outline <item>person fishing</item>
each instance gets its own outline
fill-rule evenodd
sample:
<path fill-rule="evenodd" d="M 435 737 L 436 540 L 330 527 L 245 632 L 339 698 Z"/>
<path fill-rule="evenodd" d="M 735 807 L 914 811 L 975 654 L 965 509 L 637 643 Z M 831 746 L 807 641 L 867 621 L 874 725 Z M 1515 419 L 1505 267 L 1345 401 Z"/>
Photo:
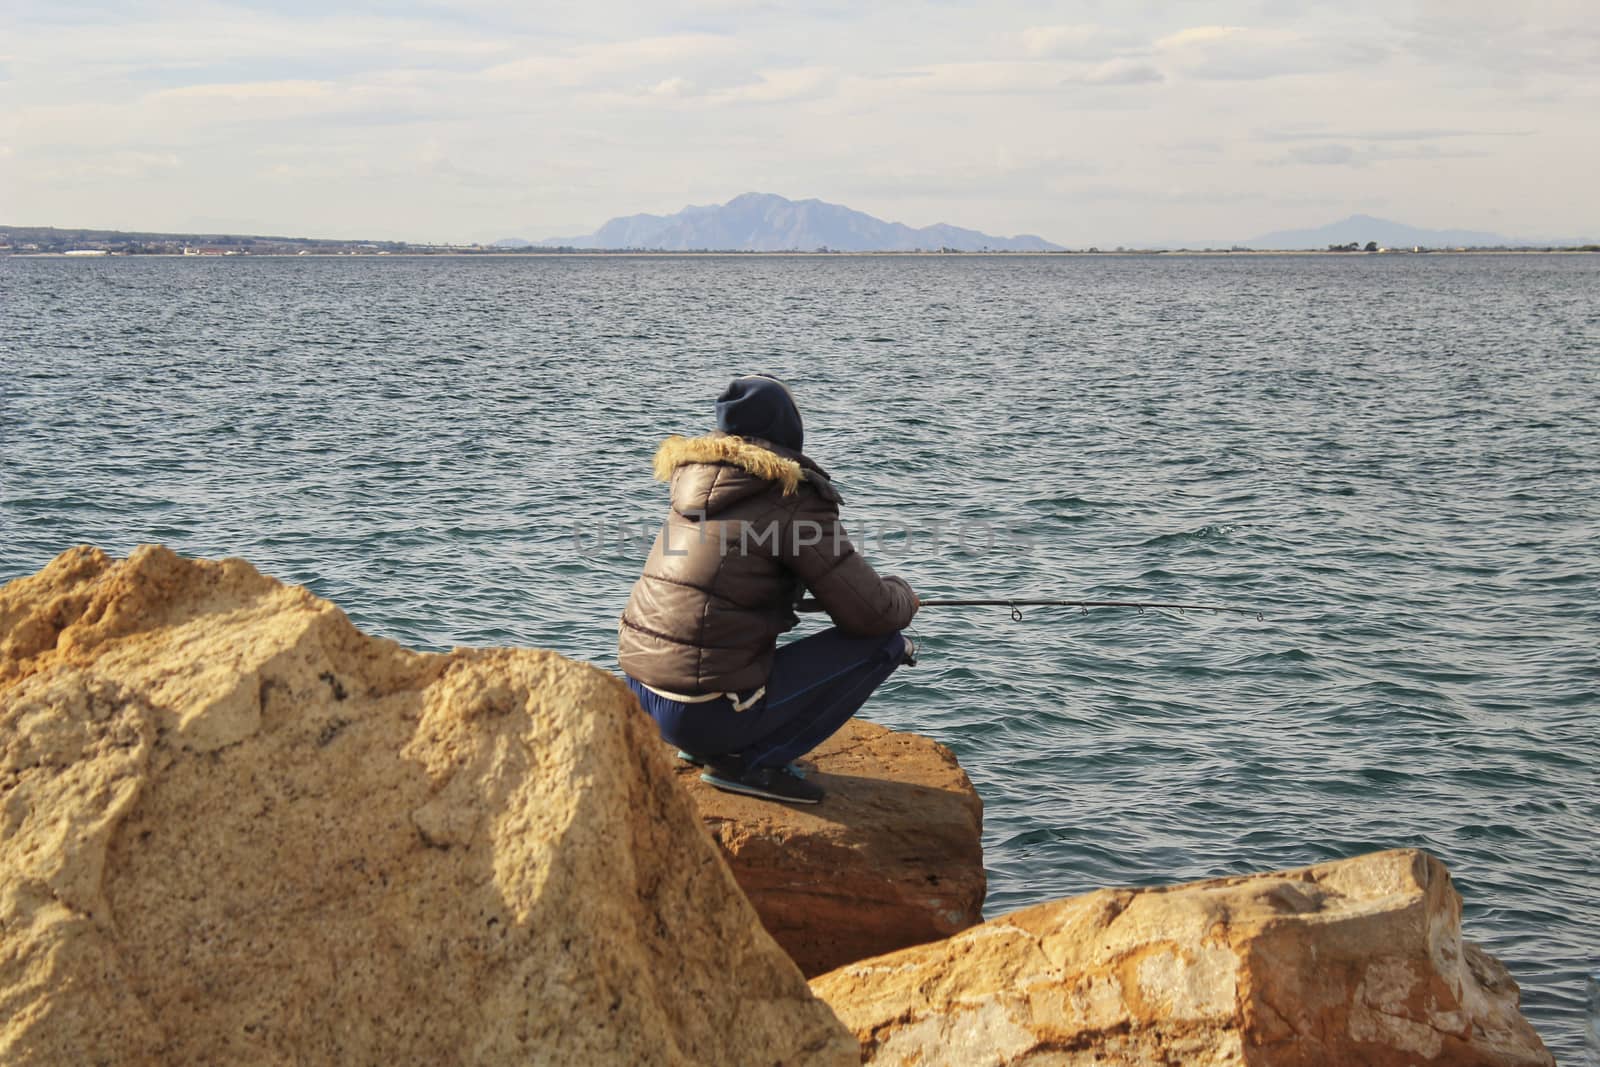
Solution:
<path fill-rule="evenodd" d="M 668 437 L 654 456 L 654 474 L 670 484 L 671 507 L 619 621 L 619 663 L 628 683 L 680 757 L 703 767 L 702 780 L 722 790 L 791 803 L 818 804 L 825 793 L 793 762 L 839 730 L 899 666 L 915 664 L 915 649 L 903 633 L 920 604 L 906 580 L 879 575 L 847 540 L 839 516 L 840 497 L 823 469 L 803 452 L 803 421 L 787 386 L 769 375 L 749 375 L 733 380 L 716 400 L 716 432 L 692 438 Z M 780 646 L 777 638 L 798 624 L 796 608 L 808 591 L 834 626 Z"/>

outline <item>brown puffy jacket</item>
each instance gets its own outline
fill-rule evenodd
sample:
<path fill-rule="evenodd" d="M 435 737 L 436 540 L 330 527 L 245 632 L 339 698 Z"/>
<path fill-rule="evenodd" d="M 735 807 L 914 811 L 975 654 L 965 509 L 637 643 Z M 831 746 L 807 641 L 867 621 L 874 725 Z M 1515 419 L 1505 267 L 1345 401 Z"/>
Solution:
<path fill-rule="evenodd" d="M 691 439 L 672 437 L 662 444 L 655 457 L 656 478 L 671 482 L 671 508 L 620 620 L 619 659 L 623 672 L 653 688 L 681 695 L 751 691 L 767 683 L 777 636 L 796 625 L 795 605 L 807 589 L 842 631 L 859 636 L 884 635 L 907 626 L 916 608 L 911 588 L 902 579 L 880 577 L 845 537 L 838 515 L 839 497 L 822 469 L 804 455 L 757 439 L 717 433 Z"/>

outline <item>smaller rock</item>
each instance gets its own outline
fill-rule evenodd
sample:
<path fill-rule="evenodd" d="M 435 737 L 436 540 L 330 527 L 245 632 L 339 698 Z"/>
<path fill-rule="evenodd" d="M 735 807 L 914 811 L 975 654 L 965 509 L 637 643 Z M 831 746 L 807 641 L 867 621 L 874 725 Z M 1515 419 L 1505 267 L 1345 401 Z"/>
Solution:
<path fill-rule="evenodd" d="M 1414 850 L 1395 850 L 1279 873 L 1220 879 L 1167 888 L 1105 890 L 1004 915 L 943 941 L 848 965 L 813 980 L 812 987 L 858 1035 L 867 1064 L 941 1067 L 1183 1064 L 1187 1067 L 1417 1067 L 1553 1067 L 1554 1060 L 1518 1009 L 1517 986 L 1499 963 L 1460 937 L 1460 901 L 1441 862 Z"/>
<path fill-rule="evenodd" d="M 791 806 L 719 791 L 699 780 L 700 769 L 679 761 L 677 773 L 767 930 L 809 977 L 853 961 L 946 937 L 980 922 L 986 882 L 981 849 L 982 801 L 949 749 L 925 737 L 855 719 L 801 762 L 814 765 L 812 780 L 828 791 L 823 803 L 814 807 Z"/>

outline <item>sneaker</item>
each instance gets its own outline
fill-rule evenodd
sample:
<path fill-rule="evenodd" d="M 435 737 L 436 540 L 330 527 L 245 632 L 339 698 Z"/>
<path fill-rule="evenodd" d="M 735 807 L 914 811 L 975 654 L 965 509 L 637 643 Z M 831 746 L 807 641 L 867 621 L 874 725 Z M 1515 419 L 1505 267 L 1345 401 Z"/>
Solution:
<path fill-rule="evenodd" d="M 753 768 L 741 774 L 722 772 L 714 768 L 700 775 L 701 780 L 721 790 L 777 801 L 800 804 L 817 804 L 824 798 L 824 791 L 817 785 L 807 782 L 788 766 L 775 768 Z"/>
<path fill-rule="evenodd" d="M 743 768 L 733 764 L 739 758 L 735 756 L 713 757 L 721 765 L 722 777 L 739 777 L 743 772 Z M 704 767 L 713 762 L 713 758 L 702 757 L 681 749 L 676 752 L 676 758 L 695 767 Z M 782 769 L 796 778 L 803 779 L 810 773 L 811 767 L 797 760 L 789 763 Z"/>

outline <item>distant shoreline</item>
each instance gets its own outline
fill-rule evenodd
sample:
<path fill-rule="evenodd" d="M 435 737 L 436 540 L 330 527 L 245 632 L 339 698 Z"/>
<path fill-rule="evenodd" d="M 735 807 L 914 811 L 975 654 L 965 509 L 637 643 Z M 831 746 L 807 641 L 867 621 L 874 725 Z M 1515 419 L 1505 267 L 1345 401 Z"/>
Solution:
<path fill-rule="evenodd" d="M 217 259 L 389 259 L 486 258 L 511 259 L 580 258 L 903 258 L 934 259 L 957 258 L 1117 258 L 1184 257 L 1203 258 L 1311 256 L 1348 259 L 1451 256 L 1600 255 L 1600 247 L 1578 247 L 1399 250 L 1362 252 L 1304 249 L 1255 249 L 1221 250 L 1208 249 L 1021 251 L 875 251 L 603 250 L 517 251 L 458 249 L 434 251 L 339 252 L 231 251 L 226 253 L 138 252 L 87 250 L 96 254 L 67 251 L 22 251 L 0 250 L 0 260 L 9 259 Z"/>
<path fill-rule="evenodd" d="M 592 234 L 530 240 L 509 236 L 498 240 L 432 241 L 217 231 L 181 232 L 0 224 L 0 255 L 67 254 L 90 258 L 108 254 L 202 257 L 237 256 L 613 256 L 636 257 L 711 256 L 1138 256 L 1496 254 L 1540 254 L 1600 252 L 1600 239 L 1583 233 L 1514 236 L 1469 230 L 1426 230 L 1360 214 L 1318 229 L 1258 232 L 1252 240 L 1219 240 L 1215 234 L 1206 241 L 1068 246 L 1029 234 L 1004 237 L 942 224 L 916 229 L 818 200 L 791 201 L 774 193 L 745 193 L 719 207 L 686 209 L 675 216 L 632 215 L 613 219 Z M 735 236 L 760 250 L 721 245 Z M 779 209 L 787 213 L 780 227 L 768 216 Z M 815 224 L 798 225 L 801 215 Z M 724 220 L 716 225 L 705 224 L 708 218 Z"/>

